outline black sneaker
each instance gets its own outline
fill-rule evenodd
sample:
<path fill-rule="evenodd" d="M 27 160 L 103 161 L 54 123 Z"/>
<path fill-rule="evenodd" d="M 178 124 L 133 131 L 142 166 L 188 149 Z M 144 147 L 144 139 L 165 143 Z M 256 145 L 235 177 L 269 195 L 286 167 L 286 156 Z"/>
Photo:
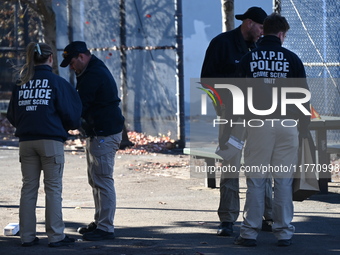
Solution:
<path fill-rule="evenodd" d="M 262 222 L 262 226 L 261 230 L 267 232 L 272 232 L 272 227 L 273 221 L 271 220 L 263 220 Z"/>
<path fill-rule="evenodd" d="M 100 229 L 97 229 L 92 232 L 85 233 L 83 236 L 83 239 L 89 241 L 97 241 L 109 239 L 114 239 L 115 237 L 115 236 L 113 232 L 107 232 Z"/>
<path fill-rule="evenodd" d="M 247 239 L 243 238 L 240 236 L 239 236 L 234 240 L 234 244 L 248 247 L 252 247 L 257 246 L 257 242 L 256 239 Z"/>
<path fill-rule="evenodd" d="M 73 238 L 71 238 L 67 236 L 64 236 L 66 237 L 62 240 L 57 242 L 52 242 L 47 245 L 50 247 L 54 247 L 67 246 L 74 243 L 75 241 L 75 239 Z"/>
<path fill-rule="evenodd" d="M 91 222 L 88 226 L 84 227 L 79 227 L 77 230 L 78 233 L 83 234 L 94 231 L 95 229 L 96 231 L 97 225 L 93 222 Z"/>
<path fill-rule="evenodd" d="M 289 246 L 292 244 L 292 239 L 280 239 L 282 240 L 278 240 L 277 245 L 278 246 L 284 247 Z"/>
<path fill-rule="evenodd" d="M 36 237 L 35 238 L 33 241 L 29 242 L 25 242 L 20 245 L 23 247 L 28 247 L 39 244 L 39 239 L 40 238 Z"/>
<path fill-rule="evenodd" d="M 218 228 L 217 235 L 222 236 L 231 236 L 233 232 L 233 223 L 231 222 L 222 222 L 219 226 Z"/>

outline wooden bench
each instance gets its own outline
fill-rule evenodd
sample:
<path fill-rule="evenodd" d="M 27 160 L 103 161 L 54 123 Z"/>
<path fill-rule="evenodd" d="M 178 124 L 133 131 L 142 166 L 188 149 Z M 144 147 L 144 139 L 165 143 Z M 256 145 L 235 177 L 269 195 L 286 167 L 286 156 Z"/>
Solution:
<path fill-rule="evenodd" d="M 327 133 L 328 130 L 340 130 L 340 117 L 332 116 L 321 116 L 321 119 L 313 119 L 310 124 L 309 127 L 310 130 L 315 132 L 315 138 L 316 148 L 318 152 L 318 164 L 323 165 L 328 165 L 330 162 L 330 153 L 338 153 L 337 145 L 328 144 Z M 331 179 L 331 173 L 332 172 L 328 171 L 323 172 L 322 170 L 319 174 L 319 185 L 321 194 L 328 194 L 328 183 Z"/>
<path fill-rule="evenodd" d="M 203 148 L 184 148 L 183 153 L 194 157 L 198 159 L 204 159 L 205 162 L 207 166 L 208 171 L 205 173 L 207 173 L 205 180 L 205 186 L 211 188 L 216 188 L 216 173 L 213 171 L 209 171 L 210 170 L 209 166 L 215 166 L 216 161 L 223 161 L 223 159 L 215 153 L 216 149 L 216 147 L 205 147 Z"/>
<path fill-rule="evenodd" d="M 340 154 L 340 144 L 327 144 L 327 153 L 330 154 Z"/>
<path fill-rule="evenodd" d="M 198 159 L 203 159 L 205 162 L 207 166 L 208 171 L 206 172 L 205 182 L 205 186 L 211 188 L 216 188 L 216 175 L 215 171 L 209 171 L 210 170 L 209 166 L 215 166 L 216 161 L 223 161 L 223 159 L 215 153 L 216 147 L 202 147 L 200 148 L 184 148 L 183 153 L 194 157 Z M 330 159 L 330 154 L 340 154 L 340 144 L 327 144 L 327 149 L 328 159 Z M 328 190 L 328 182 L 332 179 L 328 179 L 330 180 L 323 182 L 319 182 L 321 192 L 323 190 Z"/>

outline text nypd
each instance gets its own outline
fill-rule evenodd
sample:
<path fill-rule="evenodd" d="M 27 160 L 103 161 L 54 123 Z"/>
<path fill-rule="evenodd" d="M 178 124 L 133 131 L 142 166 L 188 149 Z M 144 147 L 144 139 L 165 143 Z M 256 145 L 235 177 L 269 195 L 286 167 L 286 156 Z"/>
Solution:
<path fill-rule="evenodd" d="M 46 79 L 39 79 L 35 80 L 31 80 L 27 83 L 21 86 L 20 90 L 19 91 L 18 105 L 26 107 L 26 111 L 36 111 L 39 104 L 40 105 L 48 105 L 52 95 L 52 90 L 48 84 L 48 80 Z"/>
<path fill-rule="evenodd" d="M 250 62 L 250 68 L 254 78 L 260 77 L 277 78 L 287 78 L 287 74 L 289 71 L 289 62 L 284 59 L 284 55 L 282 52 L 266 51 L 261 51 L 259 52 L 252 52 L 252 60 L 254 60 Z"/>

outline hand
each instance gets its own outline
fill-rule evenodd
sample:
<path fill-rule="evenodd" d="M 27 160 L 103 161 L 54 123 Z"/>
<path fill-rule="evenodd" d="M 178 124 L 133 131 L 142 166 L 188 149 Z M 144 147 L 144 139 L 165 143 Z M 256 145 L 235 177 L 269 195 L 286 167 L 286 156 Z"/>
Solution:
<path fill-rule="evenodd" d="M 305 139 L 309 137 L 309 130 L 307 129 L 303 129 L 299 130 L 299 136 L 298 134 L 299 144 L 301 144 L 303 138 L 304 139 Z"/>
<path fill-rule="evenodd" d="M 219 138 L 219 146 L 221 150 L 227 150 L 228 148 L 228 146 L 226 144 L 229 139 L 229 135 L 228 137 L 225 137 Z"/>
<path fill-rule="evenodd" d="M 309 134 L 309 130 L 307 129 L 303 129 L 299 130 L 299 138 L 302 138 L 300 139 L 304 138 L 308 138 Z"/>

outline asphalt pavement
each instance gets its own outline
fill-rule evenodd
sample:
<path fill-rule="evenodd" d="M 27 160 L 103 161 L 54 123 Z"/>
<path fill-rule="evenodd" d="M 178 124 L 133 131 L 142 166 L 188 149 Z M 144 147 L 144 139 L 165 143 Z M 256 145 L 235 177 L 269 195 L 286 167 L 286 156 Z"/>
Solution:
<path fill-rule="evenodd" d="M 32 247 L 21 247 L 19 236 L 5 236 L 0 232 L 0 250 L 3 255 L 16 254 L 34 255 L 47 254 L 70 254 L 74 255 L 107 254 L 127 255 L 131 254 L 150 255 L 178 255 L 259 254 L 263 255 L 276 254 L 309 254 L 340 254 L 340 182 L 329 183 L 329 194 L 318 194 L 303 202 L 294 202 L 295 212 L 293 223 L 296 229 L 292 245 L 288 247 L 277 247 L 275 238 L 271 232 L 260 232 L 257 247 L 245 247 L 234 245 L 233 240 L 238 234 L 242 217 L 241 213 L 234 227 L 235 232 L 232 237 L 220 237 L 215 234 L 219 223 L 216 211 L 219 201 L 219 190 L 204 187 L 204 180 L 191 177 L 188 166 L 189 157 L 185 155 L 158 154 L 140 155 L 116 155 L 115 180 L 117 196 L 117 209 L 115 219 L 115 239 L 95 242 L 83 241 L 76 230 L 79 226 L 87 225 L 93 220 L 94 208 L 91 190 L 87 181 L 85 152 L 68 152 L 67 151 L 63 183 L 63 215 L 66 226 L 65 233 L 77 240 L 74 245 L 56 248 L 48 247 L 44 224 L 44 199 L 43 182 L 41 182 L 36 213 L 38 222 L 37 229 L 40 244 Z M 17 147 L 3 146 L 0 149 L 0 226 L 3 230 L 8 223 L 18 223 L 18 212 L 21 182 L 21 175 Z M 243 208 L 246 189 L 244 178 L 240 179 L 241 208 Z"/>

